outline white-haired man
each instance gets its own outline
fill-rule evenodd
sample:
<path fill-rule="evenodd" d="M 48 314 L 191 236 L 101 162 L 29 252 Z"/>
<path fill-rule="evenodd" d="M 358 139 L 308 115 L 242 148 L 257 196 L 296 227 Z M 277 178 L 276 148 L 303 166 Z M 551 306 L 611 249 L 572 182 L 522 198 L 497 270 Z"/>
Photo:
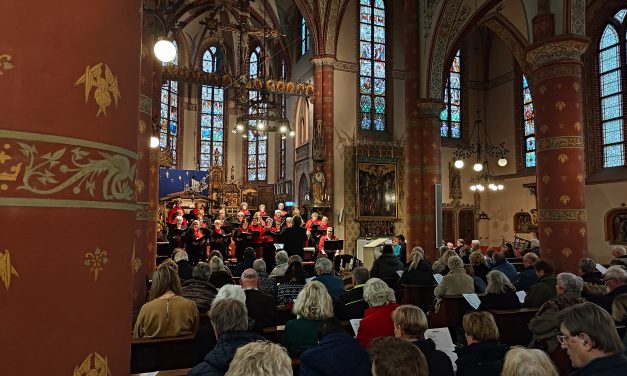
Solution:
<path fill-rule="evenodd" d="M 624 267 L 615 265 L 610 267 L 609 267 L 603 277 L 605 284 L 610 290 L 610 292 L 597 298 L 592 298 L 591 301 L 602 307 L 611 314 L 612 312 L 612 304 L 614 300 L 618 295 L 627 293 L 627 272 Z"/>

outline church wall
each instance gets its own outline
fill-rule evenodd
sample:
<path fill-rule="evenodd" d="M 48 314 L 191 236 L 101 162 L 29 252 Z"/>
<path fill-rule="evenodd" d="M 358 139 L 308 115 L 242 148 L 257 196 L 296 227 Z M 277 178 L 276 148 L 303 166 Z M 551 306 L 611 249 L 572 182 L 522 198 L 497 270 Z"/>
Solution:
<path fill-rule="evenodd" d="M 609 210 L 622 207 L 627 203 L 625 192 L 627 192 L 627 182 L 610 183 L 590 185 L 586 185 L 587 219 L 588 243 L 588 249 L 589 257 L 600 263 L 609 263 L 611 259 L 609 242 L 605 240 L 605 216 Z"/>

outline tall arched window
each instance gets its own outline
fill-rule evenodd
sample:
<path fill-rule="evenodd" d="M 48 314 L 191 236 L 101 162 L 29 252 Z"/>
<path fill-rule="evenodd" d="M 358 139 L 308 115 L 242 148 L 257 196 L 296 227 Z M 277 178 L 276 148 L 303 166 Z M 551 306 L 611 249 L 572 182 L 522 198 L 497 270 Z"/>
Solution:
<path fill-rule="evenodd" d="M 166 80 L 163 84 L 161 89 L 160 110 L 160 149 L 164 151 L 168 149 L 172 151 L 172 161 L 175 166 L 177 163 L 177 139 L 179 127 L 178 114 L 178 81 Z M 178 65 L 178 48 L 175 41 L 172 41 L 177 49 L 177 53 L 174 60 L 170 63 L 163 63 L 163 65 L 168 64 Z"/>
<path fill-rule="evenodd" d="M 603 167 L 617 167 L 626 165 L 625 157 L 627 144 L 625 140 L 626 124 L 624 102 L 625 89 L 622 83 L 627 81 L 626 21 L 627 9 L 623 9 L 616 13 L 606 26 L 599 41 L 598 64 L 599 84 L 600 90 L 601 136 L 603 152 Z"/>
<path fill-rule="evenodd" d="M 523 125 L 524 149 L 525 167 L 536 167 L 536 157 L 535 153 L 536 149 L 535 128 L 535 124 L 534 120 L 535 116 L 533 101 L 527 78 L 525 75 L 522 75 L 522 91 Z"/>
<path fill-rule="evenodd" d="M 301 56 L 305 55 L 309 50 L 310 48 L 310 32 L 306 24 L 305 19 L 304 17 L 301 17 Z"/>
<path fill-rule="evenodd" d="M 267 180 L 267 134 L 251 130 L 247 130 L 247 177 L 248 181 L 252 181 Z M 261 49 L 258 45 L 252 52 L 249 58 L 249 78 L 257 78 L 263 66 L 261 59 Z M 259 92 L 252 90 L 249 93 L 249 99 L 254 100 L 258 98 Z M 257 127 L 257 121 L 249 120 L 249 127 Z"/>
<path fill-rule="evenodd" d="M 456 53 L 450 68 L 448 77 L 444 91 L 444 101 L 445 107 L 440 116 L 441 124 L 441 137 L 461 139 L 461 72 L 460 51 L 459 49 Z"/>
<path fill-rule="evenodd" d="M 384 0 L 360 0 L 359 53 L 359 125 L 362 130 L 373 131 L 386 131 L 385 117 L 386 111 L 386 39 L 385 7 Z"/>
<path fill-rule="evenodd" d="M 207 85 L 201 85 L 201 103 L 199 149 L 198 158 L 200 169 L 205 170 L 211 168 L 215 161 L 214 156 L 217 150 L 219 154 L 218 165 L 223 164 L 224 156 L 224 139 L 225 135 L 224 128 L 224 91 L 222 87 Z M 202 68 L 204 72 L 213 73 L 218 70 L 218 48 L 212 45 L 204 52 L 202 62 Z"/>

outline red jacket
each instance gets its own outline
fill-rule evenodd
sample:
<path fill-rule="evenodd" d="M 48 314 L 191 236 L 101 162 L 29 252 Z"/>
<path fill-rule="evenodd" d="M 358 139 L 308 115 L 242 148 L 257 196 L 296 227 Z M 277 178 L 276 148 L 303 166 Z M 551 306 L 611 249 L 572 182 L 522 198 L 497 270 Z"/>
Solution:
<path fill-rule="evenodd" d="M 394 325 L 391 317 L 392 312 L 400 305 L 393 303 L 387 305 L 378 307 L 372 307 L 367 309 L 364 314 L 364 318 L 361 320 L 356 339 L 365 348 L 369 347 L 371 341 L 376 337 L 394 336 Z"/>

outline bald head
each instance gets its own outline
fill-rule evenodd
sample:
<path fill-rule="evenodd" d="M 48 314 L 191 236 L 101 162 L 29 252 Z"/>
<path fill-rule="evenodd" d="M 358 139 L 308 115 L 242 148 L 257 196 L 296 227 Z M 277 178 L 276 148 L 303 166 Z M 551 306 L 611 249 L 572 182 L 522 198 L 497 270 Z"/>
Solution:
<path fill-rule="evenodd" d="M 254 269 L 250 268 L 245 270 L 244 271 L 241 276 L 240 281 L 240 285 L 244 288 L 257 288 L 258 286 L 258 275 L 257 273 Z"/>

